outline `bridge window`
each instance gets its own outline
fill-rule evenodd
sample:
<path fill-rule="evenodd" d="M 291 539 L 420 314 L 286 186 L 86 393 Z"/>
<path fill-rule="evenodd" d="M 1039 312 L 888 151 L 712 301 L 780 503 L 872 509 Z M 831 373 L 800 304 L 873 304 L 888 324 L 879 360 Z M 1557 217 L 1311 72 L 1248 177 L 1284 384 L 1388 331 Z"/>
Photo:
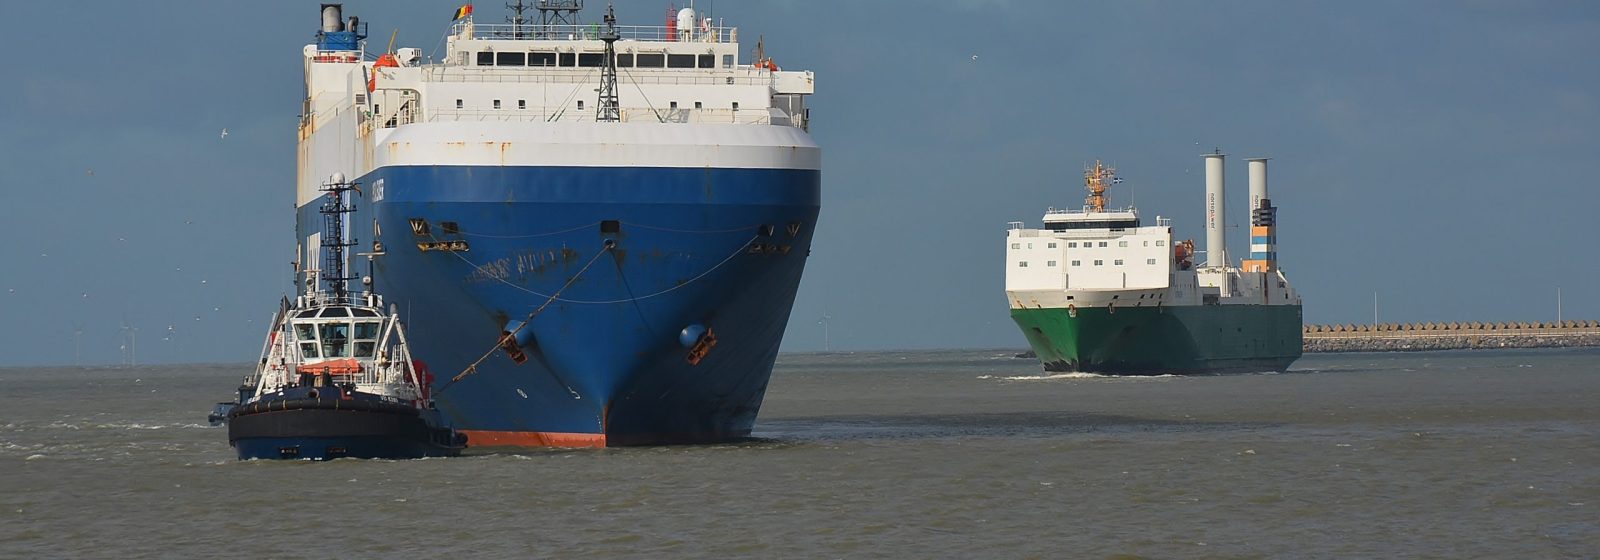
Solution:
<path fill-rule="evenodd" d="M 616 65 L 619 67 L 632 67 L 634 64 L 634 55 L 630 54 L 618 54 L 616 60 Z"/>
<path fill-rule="evenodd" d="M 320 326 L 323 357 L 349 357 L 349 323 L 327 323 Z"/>
<path fill-rule="evenodd" d="M 553 67 L 557 65 L 557 54 L 553 52 L 531 52 L 527 54 L 527 66 Z"/>
<path fill-rule="evenodd" d="M 495 63 L 495 53 L 488 51 L 477 52 L 476 61 L 476 66 L 493 66 Z"/>
<path fill-rule="evenodd" d="M 302 342 L 300 345 L 300 350 L 302 358 L 315 359 L 320 357 L 317 350 L 317 346 L 315 342 Z"/>
<path fill-rule="evenodd" d="M 667 68 L 695 68 L 696 59 L 695 55 L 689 54 L 667 54 Z"/>
<path fill-rule="evenodd" d="M 666 56 L 661 53 L 641 53 L 636 56 L 636 66 L 640 68 L 661 68 L 665 66 L 666 62 Z"/>
<path fill-rule="evenodd" d="M 716 68 L 715 59 L 715 55 L 709 54 L 698 55 L 698 68 Z"/>
<path fill-rule="evenodd" d="M 501 52 L 496 54 L 496 66 L 525 66 L 527 57 L 526 53 L 520 52 Z"/>
<path fill-rule="evenodd" d="M 578 55 L 578 67 L 599 67 L 604 65 L 604 53 L 582 53 Z"/>
<path fill-rule="evenodd" d="M 576 53 L 566 52 L 568 53 L 558 53 L 558 66 L 565 67 L 572 67 L 576 65 Z"/>
<path fill-rule="evenodd" d="M 732 68 L 734 65 L 734 55 L 729 54 L 725 54 L 722 58 L 722 68 Z"/>

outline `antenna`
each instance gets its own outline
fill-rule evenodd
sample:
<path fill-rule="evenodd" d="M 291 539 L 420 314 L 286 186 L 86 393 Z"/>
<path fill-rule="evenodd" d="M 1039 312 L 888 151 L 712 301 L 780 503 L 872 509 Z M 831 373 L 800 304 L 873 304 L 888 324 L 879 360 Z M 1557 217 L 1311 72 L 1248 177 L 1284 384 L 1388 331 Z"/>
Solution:
<path fill-rule="evenodd" d="M 598 108 L 596 122 L 620 122 L 620 112 L 617 91 L 617 73 L 615 43 L 620 37 L 615 26 L 614 6 L 608 4 L 607 12 L 603 19 L 606 26 L 600 37 L 605 44 L 602 74 L 602 80 L 598 93 Z"/>
<path fill-rule="evenodd" d="M 1085 180 L 1085 187 L 1088 192 L 1085 202 L 1085 206 L 1088 211 L 1099 212 L 1104 212 L 1110 199 L 1106 192 L 1110 185 L 1122 182 L 1115 176 L 1115 168 L 1103 165 L 1101 161 L 1097 160 L 1092 167 L 1086 167 L 1084 174 Z"/>
<path fill-rule="evenodd" d="M 556 38 L 560 26 L 576 28 L 579 24 L 578 13 L 582 10 L 583 0 L 538 0 L 537 9 L 539 13 L 538 33 L 541 38 L 550 39 Z"/>
<path fill-rule="evenodd" d="M 515 3 L 507 4 L 506 8 L 512 11 L 513 15 L 506 17 L 506 21 L 512 24 L 513 28 L 513 38 L 518 39 L 525 39 L 527 36 L 524 30 L 524 26 L 532 22 L 531 18 L 527 18 L 524 14 L 528 10 L 528 6 L 521 0 L 517 0 Z"/>
<path fill-rule="evenodd" d="M 356 245 L 356 240 L 348 235 L 344 227 L 345 216 L 355 210 L 350 205 L 346 204 L 344 194 L 352 190 L 360 192 L 358 183 L 346 182 L 343 173 L 335 173 L 328 183 L 324 183 L 320 190 L 327 193 L 327 199 L 319 210 L 324 220 L 324 236 L 320 245 L 325 251 L 325 269 L 318 275 L 326 282 L 335 302 L 347 301 L 348 295 L 348 282 L 356 277 L 348 275 L 346 268 L 346 250 Z"/>

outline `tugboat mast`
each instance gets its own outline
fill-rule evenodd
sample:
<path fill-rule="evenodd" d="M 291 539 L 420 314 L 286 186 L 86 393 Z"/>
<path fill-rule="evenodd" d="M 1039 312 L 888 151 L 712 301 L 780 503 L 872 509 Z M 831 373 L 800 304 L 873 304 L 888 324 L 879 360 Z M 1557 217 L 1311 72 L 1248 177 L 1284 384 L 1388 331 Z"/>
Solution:
<path fill-rule="evenodd" d="M 608 5 L 607 13 L 604 17 L 605 29 L 599 37 L 605 43 L 602 79 L 598 94 L 598 103 L 597 122 L 620 122 L 620 112 L 617 94 L 617 73 L 615 43 L 620 37 L 615 25 L 614 6 Z"/>
<path fill-rule="evenodd" d="M 323 217 L 324 227 L 324 236 L 320 244 L 325 256 L 325 271 L 319 275 L 326 284 L 334 302 L 344 302 L 348 300 L 348 281 L 356 279 L 346 271 L 346 251 L 357 243 L 354 238 L 347 238 L 344 226 L 345 216 L 355 210 L 345 202 L 345 193 L 352 190 L 359 192 L 358 185 L 353 182 L 346 182 L 343 173 L 336 173 L 319 189 L 327 194 L 324 203 L 319 210 Z"/>

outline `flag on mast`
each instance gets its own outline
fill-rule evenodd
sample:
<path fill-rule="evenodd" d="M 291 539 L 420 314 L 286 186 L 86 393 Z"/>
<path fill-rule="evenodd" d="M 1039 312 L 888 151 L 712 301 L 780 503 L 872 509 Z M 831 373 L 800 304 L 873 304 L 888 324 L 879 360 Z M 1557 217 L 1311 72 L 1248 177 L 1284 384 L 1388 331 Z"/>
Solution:
<path fill-rule="evenodd" d="M 472 14 L 472 3 L 468 3 L 456 9 L 453 15 L 452 21 L 458 20 Z"/>

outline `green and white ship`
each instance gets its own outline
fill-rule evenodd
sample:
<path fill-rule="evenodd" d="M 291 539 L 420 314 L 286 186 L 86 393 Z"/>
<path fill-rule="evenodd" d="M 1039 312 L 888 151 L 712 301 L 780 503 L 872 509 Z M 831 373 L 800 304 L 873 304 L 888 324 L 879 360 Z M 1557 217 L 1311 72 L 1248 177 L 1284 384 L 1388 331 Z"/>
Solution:
<path fill-rule="evenodd" d="M 1175 239 L 1169 218 L 1156 217 L 1154 226 L 1143 225 L 1136 208 L 1109 208 L 1107 189 L 1119 182 L 1114 170 L 1097 162 L 1084 172 L 1088 197 L 1082 210 L 1048 210 L 1039 229 L 1028 229 L 1020 222 L 1011 222 L 1007 237 L 1006 288 L 1011 314 L 1047 371 L 1142 375 L 1283 371 L 1302 354 L 1302 301 L 1276 264 L 1275 212 L 1266 190 L 1266 158 L 1250 159 L 1251 255 L 1236 266 L 1229 263 L 1225 245 L 1224 154 L 1207 154 L 1207 259 L 1196 267 L 1194 241 Z"/>

